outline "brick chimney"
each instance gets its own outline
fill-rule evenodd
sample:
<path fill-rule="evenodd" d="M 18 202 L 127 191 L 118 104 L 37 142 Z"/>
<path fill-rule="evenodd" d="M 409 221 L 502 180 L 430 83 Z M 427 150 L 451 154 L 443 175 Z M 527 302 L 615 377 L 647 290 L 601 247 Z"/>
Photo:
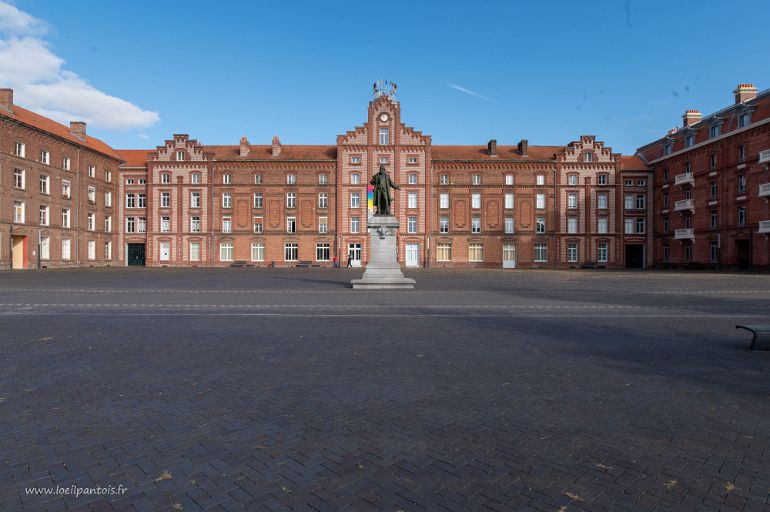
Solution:
<path fill-rule="evenodd" d="M 528 156 L 528 140 L 526 139 L 522 139 L 518 144 L 518 150 L 521 156 Z"/>
<path fill-rule="evenodd" d="M 743 103 L 752 99 L 756 98 L 757 94 L 757 88 L 753 84 L 747 83 L 739 84 L 733 92 L 735 96 L 735 104 Z"/>
<path fill-rule="evenodd" d="M 272 142 L 272 156 L 275 157 L 279 155 L 281 151 L 281 143 L 277 135 L 273 137 Z"/>
<path fill-rule="evenodd" d="M 240 157 L 245 157 L 249 154 L 250 150 L 249 146 L 249 142 L 246 136 L 243 136 L 240 140 L 240 146 L 239 153 Z"/>
<path fill-rule="evenodd" d="M 493 139 L 488 142 L 488 154 L 491 156 L 496 156 L 497 143 L 495 139 Z"/>
<path fill-rule="evenodd" d="M 689 127 L 698 122 L 701 121 L 701 114 L 699 110 L 691 110 L 686 111 L 683 116 L 683 123 L 685 127 Z"/>
<path fill-rule="evenodd" d="M 81 121 L 72 121 L 70 124 L 70 133 L 75 136 L 82 140 L 86 140 L 86 123 Z"/>
<path fill-rule="evenodd" d="M 7 88 L 2 88 L 0 91 L 0 109 L 4 110 L 9 113 L 13 113 L 13 89 Z"/>

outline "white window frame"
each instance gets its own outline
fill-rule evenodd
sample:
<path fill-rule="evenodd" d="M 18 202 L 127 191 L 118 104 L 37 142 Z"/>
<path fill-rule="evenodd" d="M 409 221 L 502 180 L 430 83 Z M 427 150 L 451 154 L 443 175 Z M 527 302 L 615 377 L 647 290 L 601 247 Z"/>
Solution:
<path fill-rule="evenodd" d="M 251 261 L 256 262 L 260 262 L 264 261 L 265 257 L 265 246 L 264 242 L 251 242 Z"/>
<path fill-rule="evenodd" d="M 407 208 L 410 209 L 416 209 L 418 206 L 418 196 L 417 192 L 408 192 L 407 197 Z"/>
<path fill-rule="evenodd" d="M 220 248 L 219 257 L 220 261 L 225 262 L 229 261 L 233 261 L 233 257 L 234 251 L 233 246 L 233 242 L 230 241 L 220 242 L 219 250 Z"/>

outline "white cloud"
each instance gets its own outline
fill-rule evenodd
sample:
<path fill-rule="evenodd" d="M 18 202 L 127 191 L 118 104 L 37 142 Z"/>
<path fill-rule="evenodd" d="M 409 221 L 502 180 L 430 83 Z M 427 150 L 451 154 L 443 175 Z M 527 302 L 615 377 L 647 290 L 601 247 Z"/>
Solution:
<path fill-rule="evenodd" d="M 494 101 L 488 97 L 476 92 L 461 86 L 451 83 L 446 84 L 451 88 L 469 95 L 488 101 Z"/>
<path fill-rule="evenodd" d="M 0 0 L 0 32 L 9 36 L 0 40 L 0 87 L 14 88 L 14 102 L 65 124 L 75 120 L 85 121 L 92 126 L 105 129 L 123 130 L 148 127 L 160 119 L 156 112 L 143 110 L 130 102 L 110 95 L 94 87 L 76 73 L 63 69 L 64 60 L 52 52 L 49 45 L 38 36 L 46 33 L 47 27 L 45 23 Z"/>

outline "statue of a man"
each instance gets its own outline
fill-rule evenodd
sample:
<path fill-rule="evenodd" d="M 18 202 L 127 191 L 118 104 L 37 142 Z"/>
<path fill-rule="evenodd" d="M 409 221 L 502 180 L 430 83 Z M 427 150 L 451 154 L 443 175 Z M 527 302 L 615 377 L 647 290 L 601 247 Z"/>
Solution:
<path fill-rule="evenodd" d="M 376 210 L 376 215 L 391 215 L 390 207 L 393 198 L 390 194 L 390 188 L 397 189 L 401 188 L 394 183 L 390 176 L 386 173 L 384 165 L 381 165 L 378 173 L 374 175 L 369 184 L 374 186 L 373 195 L 373 204 Z"/>

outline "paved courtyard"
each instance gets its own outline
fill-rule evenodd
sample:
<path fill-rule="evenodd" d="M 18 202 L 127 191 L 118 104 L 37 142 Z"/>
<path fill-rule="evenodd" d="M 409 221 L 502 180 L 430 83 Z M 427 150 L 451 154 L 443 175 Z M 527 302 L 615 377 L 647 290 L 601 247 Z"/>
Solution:
<path fill-rule="evenodd" d="M 770 510 L 770 352 L 749 352 L 749 334 L 734 328 L 736 323 L 770 322 L 770 275 L 581 271 L 423 270 L 406 272 L 418 282 L 417 291 L 352 291 L 347 283 L 362 273 L 357 269 L 139 269 L 130 268 L 0 273 L 0 510 L 405 511 Z M 128 490 L 108 495 L 45 495 L 41 490 L 122 486 Z"/>

